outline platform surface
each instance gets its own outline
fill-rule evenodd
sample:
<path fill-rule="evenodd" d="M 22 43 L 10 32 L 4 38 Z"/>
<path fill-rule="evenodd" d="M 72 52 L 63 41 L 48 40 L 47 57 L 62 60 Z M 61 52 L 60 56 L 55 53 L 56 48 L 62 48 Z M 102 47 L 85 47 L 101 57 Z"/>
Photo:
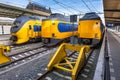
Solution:
<path fill-rule="evenodd" d="M 10 45 L 10 35 L 0 35 L 0 44 L 9 45 Z"/>
<path fill-rule="evenodd" d="M 111 80 L 120 80 L 120 74 L 119 76 L 120 70 L 120 39 L 119 35 L 116 35 L 113 31 L 109 31 L 107 32 L 108 44 L 108 51 L 110 58 L 110 63 L 109 61 L 110 68 Z"/>

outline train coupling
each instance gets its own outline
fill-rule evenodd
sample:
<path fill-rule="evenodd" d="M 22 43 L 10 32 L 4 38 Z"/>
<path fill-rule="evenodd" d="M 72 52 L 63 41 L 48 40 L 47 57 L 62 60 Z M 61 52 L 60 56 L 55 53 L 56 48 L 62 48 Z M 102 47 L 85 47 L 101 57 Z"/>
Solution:
<path fill-rule="evenodd" d="M 55 53 L 51 59 L 47 66 L 48 71 L 50 71 L 54 68 L 56 68 L 64 71 L 71 72 L 69 73 L 73 76 L 72 77 L 71 76 L 72 80 L 76 80 L 77 76 L 79 72 L 85 64 L 86 60 L 86 54 L 89 53 L 90 49 L 90 46 L 84 45 L 80 45 L 82 46 L 75 44 L 76 45 L 64 43 L 62 44 L 61 45 Z M 68 50 L 76 52 L 77 53 L 72 54 L 74 55 L 75 54 L 77 55 L 76 58 L 72 57 L 72 55 L 71 53 L 69 56 L 66 50 Z"/>
<path fill-rule="evenodd" d="M 3 64 L 11 61 L 11 59 L 7 56 L 6 56 L 5 52 L 10 52 L 11 48 L 10 50 L 10 46 L 1 45 L 0 43 L 0 64 Z"/>

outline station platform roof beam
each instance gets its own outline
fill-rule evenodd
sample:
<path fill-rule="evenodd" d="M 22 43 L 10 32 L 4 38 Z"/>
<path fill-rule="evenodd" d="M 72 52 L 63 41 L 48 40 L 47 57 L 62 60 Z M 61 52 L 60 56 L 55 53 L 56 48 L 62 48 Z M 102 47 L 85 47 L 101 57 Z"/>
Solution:
<path fill-rule="evenodd" d="M 108 23 L 116 24 L 120 23 L 120 1 L 118 0 L 103 0 L 104 8 L 104 12 L 105 16 L 104 14 L 105 18 L 105 22 Z"/>

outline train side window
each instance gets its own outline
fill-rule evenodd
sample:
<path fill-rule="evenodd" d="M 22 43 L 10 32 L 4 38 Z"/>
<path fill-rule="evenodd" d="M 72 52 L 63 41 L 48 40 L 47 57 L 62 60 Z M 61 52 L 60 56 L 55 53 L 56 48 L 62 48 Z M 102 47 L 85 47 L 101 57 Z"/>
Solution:
<path fill-rule="evenodd" d="M 30 24 L 29 27 L 30 31 L 32 28 L 32 26 Z"/>
<path fill-rule="evenodd" d="M 63 23 L 63 26 L 66 27 L 66 23 Z"/>
<path fill-rule="evenodd" d="M 55 25 L 55 23 L 52 23 L 52 25 Z"/>
<path fill-rule="evenodd" d="M 98 25 L 98 22 L 95 23 Z"/>

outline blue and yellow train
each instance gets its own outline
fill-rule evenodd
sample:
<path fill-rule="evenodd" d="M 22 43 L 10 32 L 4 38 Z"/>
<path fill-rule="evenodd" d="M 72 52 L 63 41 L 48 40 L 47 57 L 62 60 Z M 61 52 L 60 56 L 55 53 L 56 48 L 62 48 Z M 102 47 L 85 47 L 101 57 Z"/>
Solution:
<path fill-rule="evenodd" d="M 55 43 L 56 42 L 57 44 L 57 40 L 59 43 L 59 41 L 66 40 L 72 36 L 72 35 L 76 35 L 77 33 L 77 25 L 74 25 L 68 21 L 70 20 L 65 16 L 61 14 L 57 13 L 53 13 L 55 14 L 51 14 L 47 19 L 42 20 L 42 40 L 43 42 L 48 44 L 49 43 Z"/>
<path fill-rule="evenodd" d="M 13 26 L 12 25 L 10 32 L 11 30 L 11 36 L 10 41 L 11 39 L 12 44 L 20 44 L 25 43 L 29 41 L 33 41 L 33 42 L 37 40 L 41 40 L 41 26 L 42 22 L 39 17 L 35 16 L 23 16 L 19 17 L 14 21 Z"/>
<path fill-rule="evenodd" d="M 38 40 L 41 41 L 41 40 L 46 44 L 57 43 L 64 40 L 70 40 L 69 38 L 72 36 L 77 36 L 78 38 L 78 42 L 84 44 L 92 44 L 94 41 L 95 43 L 96 44 L 100 42 L 103 36 L 104 32 L 104 25 L 102 24 L 102 20 L 100 18 L 96 13 L 92 12 L 93 13 L 87 13 L 79 20 L 79 24 L 77 27 L 77 25 L 70 22 L 68 18 L 65 18 L 67 17 L 63 15 L 58 13 L 51 14 L 47 19 L 40 20 L 40 19 L 34 16 L 22 16 L 16 19 L 14 23 L 13 22 L 13 27 L 11 29 L 11 40 L 13 44 L 19 44 L 24 43 L 30 41 L 34 41 Z"/>

